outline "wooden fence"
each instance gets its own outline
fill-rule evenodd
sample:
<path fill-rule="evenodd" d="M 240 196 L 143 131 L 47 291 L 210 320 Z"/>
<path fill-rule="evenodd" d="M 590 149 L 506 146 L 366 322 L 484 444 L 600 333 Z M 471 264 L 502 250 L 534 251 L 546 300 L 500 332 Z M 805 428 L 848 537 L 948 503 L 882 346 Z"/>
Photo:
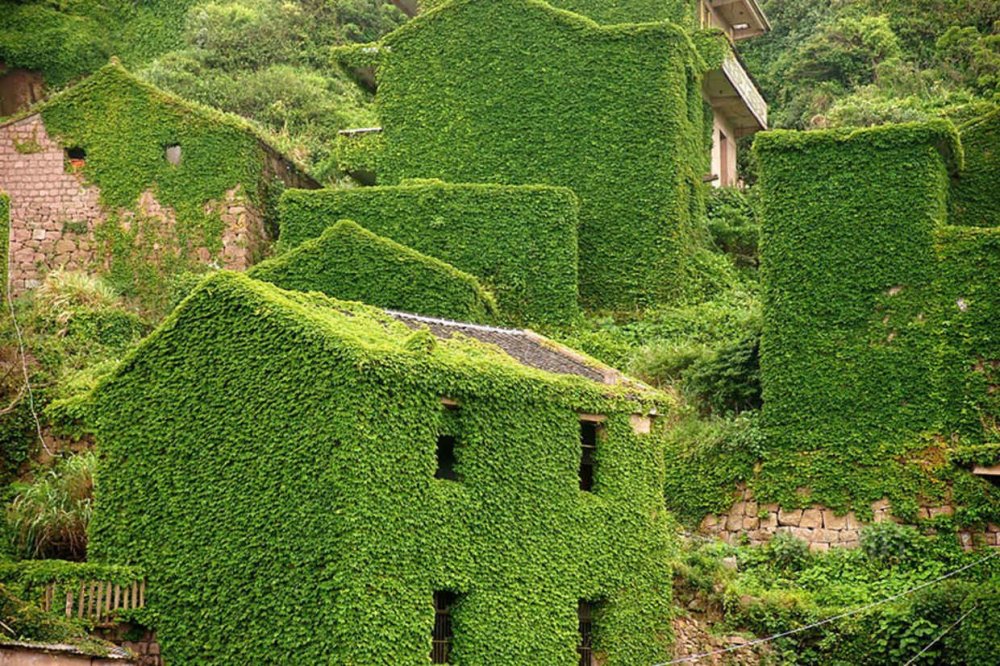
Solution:
<path fill-rule="evenodd" d="M 116 612 L 145 607 L 145 580 L 133 582 L 125 586 L 99 581 L 85 581 L 78 583 L 49 583 L 44 590 L 42 604 L 45 611 L 58 612 L 60 608 L 65 608 L 65 617 L 87 619 L 99 625 L 106 625 L 114 622 Z"/>

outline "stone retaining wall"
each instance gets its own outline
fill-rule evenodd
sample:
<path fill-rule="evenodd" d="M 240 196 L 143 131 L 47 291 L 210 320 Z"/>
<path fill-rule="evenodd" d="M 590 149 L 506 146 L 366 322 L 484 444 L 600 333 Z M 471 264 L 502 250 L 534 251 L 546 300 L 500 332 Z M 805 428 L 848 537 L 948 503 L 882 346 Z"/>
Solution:
<path fill-rule="evenodd" d="M 818 505 L 807 509 L 783 510 L 776 504 L 757 504 L 750 490 L 744 489 L 727 514 L 706 516 L 698 530 L 705 534 L 717 536 L 733 543 L 746 539 L 752 546 L 768 542 L 777 532 L 788 532 L 808 542 L 812 551 L 822 551 L 838 547 L 854 547 L 858 545 L 863 524 L 853 512 L 838 516 L 833 510 Z M 982 534 L 965 531 L 958 533 L 964 546 L 969 549 L 981 538 L 980 546 L 1000 547 L 1000 526 L 990 524 Z M 894 519 L 888 499 L 872 503 L 873 523 Z M 920 508 L 920 518 L 929 519 L 941 515 L 951 515 L 953 510 L 951 506 L 931 507 Z"/>

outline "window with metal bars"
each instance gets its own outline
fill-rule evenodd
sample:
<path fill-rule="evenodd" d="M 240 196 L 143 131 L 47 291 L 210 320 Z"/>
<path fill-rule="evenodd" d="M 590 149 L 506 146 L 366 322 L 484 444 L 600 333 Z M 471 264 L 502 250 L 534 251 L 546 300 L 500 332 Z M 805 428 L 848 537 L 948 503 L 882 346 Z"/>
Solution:
<path fill-rule="evenodd" d="M 580 461 L 579 476 L 580 489 L 584 491 L 592 491 L 594 483 L 596 464 L 596 451 L 602 425 L 599 420 L 583 419 L 580 423 L 581 457 Z"/>
<path fill-rule="evenodd" d="M 431 664 L 448 664 L 453 636 L 451 610 L 457 601 L 457 595 L 449 591 L 435 591 L 434 598 L 435 617 L 432 638 Z"/>
<path fill-rule="evenodd" d="M 578 606 L 579 630 L 579 643 L 578 647 L 579 661 L 579 666 L 596 666 L 597 663 L 594 656 L 592 640 L 593 624 L 593 604 L 587 601 L 581 600 Z"/>

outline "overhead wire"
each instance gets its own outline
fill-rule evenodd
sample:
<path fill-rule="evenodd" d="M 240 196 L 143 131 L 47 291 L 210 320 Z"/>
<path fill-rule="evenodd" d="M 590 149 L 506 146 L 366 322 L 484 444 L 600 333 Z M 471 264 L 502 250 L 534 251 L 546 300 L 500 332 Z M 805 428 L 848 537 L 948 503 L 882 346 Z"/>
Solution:
<path fill-rule="evenodd" d="M 653 666 L 671 666 L 675 664 L 691 663 L 707 658 L 730 653 L 771 642 L 778 639 L 797 634 L 849 617 L 860 614 L 874 608 L 899 599 L 953 577 L 965 571 L 997 556 L 1000 552 L 993 552 L 977 561 L 945 574 L 935 579 L 921 584 L 904 591 L 874 602 L 807 625 L 782 632 L 769 636 L 752 640 L 738 645 L 679 658 L 669 661 L 653 664 Z"/>

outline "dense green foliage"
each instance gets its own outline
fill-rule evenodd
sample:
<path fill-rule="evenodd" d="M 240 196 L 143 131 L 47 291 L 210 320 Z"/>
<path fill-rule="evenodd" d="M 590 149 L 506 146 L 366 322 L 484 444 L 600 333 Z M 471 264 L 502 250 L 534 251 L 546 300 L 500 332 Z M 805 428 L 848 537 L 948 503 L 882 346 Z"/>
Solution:
<path fill-rule="evenodd" d="M 1000 227 L 1000 108 L 996 108 L 991 113 L 963 124 L 959 129 L 965 156 L 965 165 L 951 191 L 949 223 L 957 225 Z"/>
<path fill-rule="evenodd" d="M 984 552 L 964 553 L 953 535 L 921 536 L 916 530 L 888 522 L 870 525 L 861 532 L 866 548 L 838 549 L 822 554 L 809 554 L 805 543 L 786 532 L 778 535 L 765 548 L 734 547 L 712 542 L 687 549 L 678 566 L 678 600 L 698 599 L 697 607 L 716 609 L 726 614 L 716 631 L 748 630 L 759 636 L 799 629 L 816 622 L 831 620 L 823 625 L 780 638 L 770 644 L 770 662 L 806 666 L 836 664 L 859 666 L 912 663 L 925 665 L 960 666 L 993 664 L 999 644 L 997 632 L 985 628 L 999 620 L 995 587 L 1000 579 L 1000 556 L 983 562 Z M 830 619 L 923 585 L 927 587 L 849 617 Z M 932 580 L 963 567 L 969 567 L 951 580 L 929 585 Z M 926 647 L 928 651 L 917 659 L 917 653 Z"/>
<path fill-rule="evenodd" d="M 285 290 L 317 291 L 338 299 L 361 301 L 371 305 L 431 316 L 478 323 L 490 323 L 496 315 L 496 307 L 491 295 L 483 289 L 474 276 L 461 272 L 450 265 L 367 231 L 351 221 L 343 220 L 324 231 L 319 237 L 305 242 L 289 252 L 255 266 L 248 274 L 255 279 L 271 283 Z"/>
<path fill-rule="evenodd" d="M 844 126 L 922 120 L 935 116 L 943 110 L 981 100 L 997 99 L 1000 64 L 1000 6 L 992 0 L 853 0 L 849 3 L 832 0 L 765 0 L 761 3 L 773 26 L 773 32 L 741 43 L 740 48 L 771 106 L 771 120 L 776 127 Z"/>
<path fill-rule="evenodd" d="M 997 323 L 1000 319 L 1000 290 L 996 287 L 1000 278 L 1000 228 L 975 228 L 950 226 L 938 230 L 935 236 L 937 256 L 937 283 L 941 306 L 940 325 L 946 341 L 939 383 L 945 399 L 945 413 L 948 426 L 974 442 L 983 441 L 1000 443 L 1000 376 L 1000 338 L 997 334 Z M 1000 454 L 994 454 L 994 459 L 980 460 L 981 464 L 1000 464 Z"/>
<path fill-rule="evenodd" d="M 97 3 L 86 0 L 65 0 L 59 3 L 17 0 L 0 0 L 0 14 L 5 18 L 0 30 L 0 61 L 8 66 L 40 71 L 48 84 L 58 87 L 95 71 L 112 55 L 117 55 L 128 65 L 137 65 L 177 45 L 180 37 L 180 28 L 188 8 L 195 0 L 149 0 L 139 3 L 117 0 Z"/>
<path fill-rule="evenodd" d="M 443 261 L 475 276 L 495 294 L 502 315 L 512 323 L 565 323 L 577 317 L 577 202 L 572 192 L 564 188 L 536 186 L 456 185 L 433 182 L 411 182 L 401 186 L 312 191 L 290 190 L 280 200 L 280 245 L 287 249 L 320 235 L 324 229 L 342 219 L 352 219 L 368 230 Z"/>
<path fill-rule="evenodd" d="M 92 527 L 91 556 L 109 562 L 148 566 L 150 608 L 166 658 L 174 663 L 198 663 L 209 653 L 215 663 L 348 663 L 425 664 L 430 650 L 433 590 L 452 590 L 461 598 L 454 610 L 454 664 L 576 664 L 577 600 L 604 601 L 597 620 L 597 646 L 611 664 L 644 665 L 662 660 L 669 633 L 670 544 L 661 493 L 664 471 L 657 434 L 635 435 L 629 415 L 652 408 L 656 395 L 528 369 L 498 351 L 466 338 L 436 340 L 426 331 L 413 331 L 372 308 L 274 288 L 240 275 L 221 273 L 207 279 L 97 392 L 97 426 L 104 469 L 97 483 L 97 512 Z M 606 414 L 593 493 L 579 491 L 580 412 Z M 435 479 L 435 445 L 440 434 L 455 436 L 458 481 Z M 443 410 L 442 395 L 459 401 L 458 410 Z"/>
<path fill-rule="evenodd" d="M 384 129 L 384 145 L 379 166 L 379 183 L 394 184 L 406 178 L 440 178 L 449 182 L 562 185 L 573 189 L 580 198 L 580 296 L 585 307 L 629 310 L 682 297 L 693 289 L 684 268 L 702 244 L 693 231 L 702 209 L 700 192 L 705 158 L 702 128 L 704 115 L 700 86 L 702 63 L 686 31 L 667 23 L 604 27 L 536 0 L 456 0 L 418 17 L 383 39 L 377 105 Z"/>
<path fill-rule="evenodd" d="M 961 431 L 981 442 L 988 419 L 971 427 L 968 422 L 989 413 L 987 385 L 993 372 L 990 362 L 976 372 L 976 359 L 993 358 L 996 303 L 990 289 L 994 235 L 966 236 L 962 231 L 944 232 L 949 169 L 957 170 L 954 128 L 941 122 L 862 130 L 801 133 L 776 132 L 759 136 L 754 147 L 760 164 L 764 225 L 762 260 L 764 316 L 761 362 L 767 451 L 761 476 L 753 481 L 760 501 L 780 501 L 784 506 L 815 502 L 845 510 L 852 504 L 861 511 L 872 501 L 889 496 L 898 515 L 911 515 L 917 498 L 949 500 L 960 506 L 960 521 L 979 522 L 997 514 L 998 501 L 988 485 L 949 467 L 945 438 L 964 421 Z M 941 261 L 934 248 L 939 237 Z M 950 302 L 938 294 L 948 291 Z"/>
<path fill-rule="evenodd" d="M 603 24 L 644 23 L 658 21 L 671 21 L 680 25 L 688 26 L 696 23 L 696 2 L 687 0 L 552 0 L 551 5 L 583 15 Z"/>
<path fill-rule="evenodd" d="M 214 202 L 224 201 L 230 189 L 261 210 L 270 184 L 264 180 L 265 155 L 258 135 L 245 121 L 178 99 L 134 78 L 119 65 L 112 63 L 99 70 L 96 74 L 46 103 L 41 110 L 47 131 L 66 147 L 86 150 L 83 177 L 100 187 L 101 203 L 111 214 L 96 232 L 113 284 L 128 294 L 142 293 L 148 297 L 157 292 L 166 277 L 196 265 L 193 248 L 205 247 L 215 259 L 221 258 L 223 223 Z M 167 229 L 157 216 L 120 216 L 120 211 L 136 209 L 139 196 L 150 190 L 159 202 L 176 212 L 176 224 Z M 180 146 L 181 163 L 173 164 L 164 157 L 167 146 Z"/>

